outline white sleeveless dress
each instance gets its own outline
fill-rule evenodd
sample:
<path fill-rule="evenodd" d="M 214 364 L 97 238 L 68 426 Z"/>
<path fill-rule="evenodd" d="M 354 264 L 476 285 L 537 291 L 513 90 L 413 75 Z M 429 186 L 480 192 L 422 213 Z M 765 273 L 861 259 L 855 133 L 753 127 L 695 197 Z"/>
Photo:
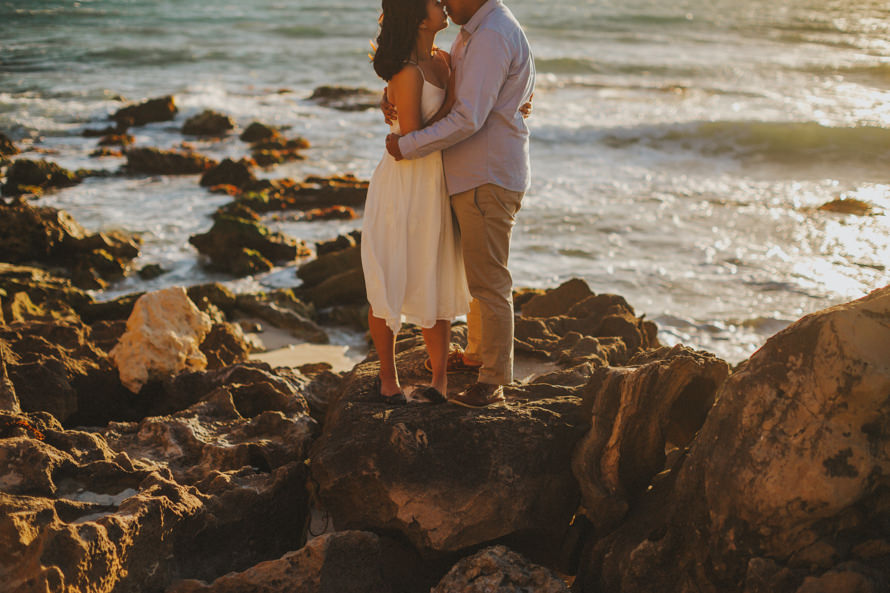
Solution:
<path fill-rule="evenodd" d="M 437 320 L 451 320 L 468 312 L 470 298 L 458 236 L 445 183 L 441 153 L 437 151 L 421 158 L 397 161 L 385 151 L 371 178 L 366 200 L 362 230 L 361 255 L 368 300 L 376 317 L 384 319 L 393 332 L 397 333 L 403 321 L 427 328 L 432 327 Z M 445 91 L 424 79 L 421 97 L 421 113 L 424 123 L 437 112 L 445 97 Z M 401 133 L 397 123 L 390 128 L 395 133 Z"/>

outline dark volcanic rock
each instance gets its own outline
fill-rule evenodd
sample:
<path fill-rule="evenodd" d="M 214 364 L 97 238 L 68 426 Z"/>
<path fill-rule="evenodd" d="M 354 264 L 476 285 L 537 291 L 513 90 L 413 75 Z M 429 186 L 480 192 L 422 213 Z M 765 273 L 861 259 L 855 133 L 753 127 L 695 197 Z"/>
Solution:
<path fill-rule="evenodd" d="M 357 230 L 349 234 L 339 236 L 334 239 L 316 243 L 316 252 L 318 257 L 353 247 L 360 244 L 361 236 L 361 231 Z"/>
<path fill-rule="evenodd" d="M 324 432 L 312 449 L 312 475 L 317 483 L 320 503 L 329 511 L 338 529 L 369 529 L 400 533 L 424 554 L 435 555 L 459 551 L 502 538 L 512 538 L 518 548 L 536 556 L 553 558 L 577 505 L 578 491 L 569 466 L 572 450 L 586 428 L 580 414 L 581 399 L 567 395 L 531 402 L 519 401 L 478 411 L 451 405 L 412 405 L 392 407 L 375 401 L 372 383 L 377 371 L 377 363 L 365 363 L 356 367 L 344 384 L 342 397 L 328 408 Z M 422 368 L 426 353 L 420 346 L 399 355 L 400 370 L 410 367 Z"/>
<path fill-rule="evenodd" d="M 99 142 L 99 146 L 116 146 L 125 147 L 134 143 L 134 136 L 127 134 L 109 134 L 102 137 Z"/>
<path fill-rule="evenodd" d="M 309 99 L 323 106 L 344 111 L 361 111 L 379 107 L 382 95 L 377 92 L 362 88 L 335 86 L 322 86 L 315 89 Z"/>
<path fill-rule="evenodd" d="M 264 226 L 256 222 L 225 216 L 219 216 L 208 233 L 192 236 L 189 240 L 201 253 L 209 257 L 213 266 L 237 275 L 245 275 L 238 273 L 250 270 L 243 267 L 239 258 L 249 257 L 253 254 L 257 254 L 271 262 L 292 260 L 310 253 L 305 243 L 277 232 L 271 232 Z"/>
<path fill-rule="evenodd" d="M 152 174 L 163 174 L 170 175 L 203 173 L 218 164 L 213 160 L 196 153 L 190 153 L 174 151 L 165 151 L 154 148 L 134 148 L 126 152 L 127 161 L 126 168 L 132 172 Z"/>
<path fill-rule="evenodd" d="M 578 591 L 682 591 L 733 592 L 882 591 L 890 584 L 890 542 L 887 527 L 890 492 L 886 476 L 890 475 L 890 350 L 890 286 L 859 300 L 807 316 L 771 338 L 725 382 L 700 432 L 671 474 L 653 489 L 620 527 L 590 549 L 575 585 Z"/>
<path fill-rule="evenodd" d="M 168 96 L 160 98 L 151 99 L 139 104 L 128 106 L 120 109 L 110 117 L 116 122 L 118 129 L 125 128 L 129 126 L 141 126 L 147 123 L 169 121 L 173 119 L 178 111 L 173 96 Z"/>
<path fill-rule="evenodd" d="M 236 187 L 242 189 L 256 182 L 256 178 L 248 161 L 244 160 L 236 161 L 227 158 L 205 173 L 200 180 L 200 184 L 205 187 L 210 187 L 220 185 L 231 185 Z"/>
<path fill-rule="evenodd" d="M 569 593 L 566 583 L 556 574 L 547 568 L 530 563 L 525 558 L 503 546 L 492 546 L 459 561 L 430 593 L 515 593 L 519 592 L 538 593 Z"/>
<path fill-rule="evenodd" d="M 26 193 L 34 193 L 39 194 L 48 189 L 69 187 L 82 182 L 82 177 L 76 173 L 67 170 L 54 163 L 44 160 L 18 159 L 8 168 L 6 182 L 2 187 L 3 195 L 17 196 Z"/>
<path fill-rule="evenodd" d="M 234 129 L 235 125 L 231 117 L 211 110 L 206 110 L 188 119 L 184 124 L 182 130 L 183 134 L 202 136 L 223 136 L 230 130 Z"/>
<path fill-rule="evenodd" d="M 326 332 L 312 320 L 316 314 L 313 306 L 304 303 L 295 297 L 293 291 L 285 289 L 268 294 L 245 294 L 237 296 L 237 306 L 239 310 L 268 322 L 273 326 L 289 330 L 292 335 L 313 343 L 329 343 L 329 338 Z"/>

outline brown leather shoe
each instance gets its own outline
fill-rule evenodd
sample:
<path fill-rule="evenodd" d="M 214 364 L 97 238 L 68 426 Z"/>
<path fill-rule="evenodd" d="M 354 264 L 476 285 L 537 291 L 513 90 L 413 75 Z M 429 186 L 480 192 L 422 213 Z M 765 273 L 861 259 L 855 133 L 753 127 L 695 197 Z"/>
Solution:
<path fill-rule="evenodd" d="M 474 383 L 462 392 L 449 398 L 449 402 L 466 407 L 473 408 L 484 408 L 494 404 L 503 403 L 505 400 L 503 393 L 503 389 L 501 385 L 485 383 Z"/>
<path fill-rule="evenodd" d="M 447 359 L 446 370 L 446 374 L 477 372 L 481 367 L 481 363 L 477 364 L 468 364 L 463 360 L 464 352 L 460 349 L 454 349 L 449 352 Z M 427 371 L 432 372 L 432 361 L 428 358 L 424 362 L 424 367 Z"/>

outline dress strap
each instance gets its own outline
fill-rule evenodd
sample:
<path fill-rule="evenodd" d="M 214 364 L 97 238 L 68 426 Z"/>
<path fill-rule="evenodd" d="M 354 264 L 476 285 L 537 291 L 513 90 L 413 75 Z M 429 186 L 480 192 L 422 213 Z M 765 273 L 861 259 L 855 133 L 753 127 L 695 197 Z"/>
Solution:
<path fill-rule="evenodd" d="M 423 71 L 419 64 L 414 60 L 409 59 L 405 62 L 412 65 L 413 65 L 418 69 L 424 82 L 427 82 Z"/>

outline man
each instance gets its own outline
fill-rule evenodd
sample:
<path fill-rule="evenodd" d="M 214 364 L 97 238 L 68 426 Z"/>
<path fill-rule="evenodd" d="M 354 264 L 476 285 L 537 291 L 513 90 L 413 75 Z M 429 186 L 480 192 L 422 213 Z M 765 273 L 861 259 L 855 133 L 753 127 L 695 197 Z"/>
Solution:
<path fill-rule="evenodd" d="M 449 399 L 454 403 L 470 407 L 484 407 L 504 400 L 502 386 L 513 381 L 513 319 L 512 278 L 507 266 L 512 228 L 524 194 L 530 183 L 528 133 L 520 107 L 530 100 L 534 85 L 535 70 L 528 42 L 517 20 L 501 0 L 443 0 L 449 17 L 462 28 L 452 47 L 452 67 L 455 74 L 456 102 L 449 115 L 433 125 L 402 137 L 392 134 L 386 138 L 387 149 L 396 159 L 421 157 L 442 149 L 446 182 L 461 234 L 461 243 L 472 301 L 468 321 L 468 348 L 462 355 L 450 359 L 450 366 L 479 368 L 477 383 Z"/>

